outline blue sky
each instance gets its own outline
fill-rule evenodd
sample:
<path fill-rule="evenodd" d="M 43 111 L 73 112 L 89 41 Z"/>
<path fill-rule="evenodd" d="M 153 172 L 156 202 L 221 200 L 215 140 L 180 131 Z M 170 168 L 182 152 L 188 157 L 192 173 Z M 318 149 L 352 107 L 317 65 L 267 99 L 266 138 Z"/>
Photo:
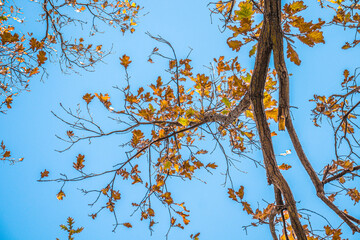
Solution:
<path fill-rule="evenodd" d="M 95 40 L 107 47 L 113 45 L 113 54 L 107 57 L 104 64 L 99 64 L 95 72 L 82 72 L 78 74 L 62 74 L 56 63 L 47 63 L 49 78 L 42 82 L 32 79 L 31 92 L 24 93 L 15 99 L 12 109 L 5 115 L 0 115 L 0 137 L 14 155 L 25 158 L 23 162 L 11 166 L 1 162 L 0 171 L 0 239 L 9 240 L 37 239 L 44 240 L 59 238 L 66 239 L 66 234 L 60 230 L 59 225 L 65 223 L 68 216 L 74 217 L 77 226 L 85 226 L 84 232 L 76 236 L 75 240 L 88 239 L 92 240 L 105 239 L 165 239 L 169 220 L 167 210 L 159 204 L 155 209 L 158 223 L 151 237 L 146 222 L 139 222 L 139 215 L 129 216 L 133 210 L 128 203 L 141 199 L 144 188 L 125 183 L 122 187 L 122 199 L 119 204 L 119 222 L 132 222 L 133 229 L 118 227 L 116 234 L 112 232 L 114 220 L 111 214 L 105 211 L 95 221 L 87 216 L 97 210 L 88 206 L 95 196 L 83 196 L 77 188 L 92 188 L 106 184 L 104 179 L 100 179 L 65 185 L 64 191 L 67 195 L 63 201 L 58 201 L 55 196 L 61 185 L 54 183 L 40 183 L 36 181 L 45 168 L 51 171 L 50 178 L 57 178 L 61 172 L 75 177 L 76 171 L 71 168 L 77 154 L 85 154 L 87 168 L 97 172 L 113 165 L 124 154 L 118 145 L 127 140 L 117 136 L 94 140 L 92 144 L 82 143 L 61 154 L 53 150 L 66 146 L 54 136 L 64 134 L 68 128 L 52 115 L 51 111 L 62 114 L 59 104 L 75 109 L 85 93 L 110 93 L 114 104 L 121 105 L 122 95 L 112 87 L 124 84 L 124 72 L 117 58 L 126 53 L 133 61 L 128 69 L 133 89 L 151 84 L 159 75 L 166 76 L 164 70 L 168 62 L 153 57 L 154 64 L 147 63 L 147 57 L 155 46 L 166 52 L 166 47 L 145 35 L 146 30 L 155 35 L 160 35 L 173 44 L 179 58 L 186 58 L 190 46 L 193 50 L 191 56 L 194 72 L 207 73 L 206 67 L 213 59 L 223 55 L 227 58 L 238 56 L 243 67 L 251 69 L 255 58 L 249 58 L 246 47 L 237 53 L 228 48 L 226 42 L 229 32 L 220 33 L 215 15 L 211 24 L 206 0 L 193 1 L 189 0 L 177 1 L 155 0 L 143 2 L 145 16 L 141 17 L 135 33 L 125 35 L 110 29 Z M 340 50 L 343 43 L 353 36 L 343 32 L 341 28 L 325 29 L 325 44 L 311 48 L 297 43 L 297 49 L 302 62 L 300 67 L 288 63 L 289 72 L 293 74 L 291 78 L 291 104 L 298 108 L 293 110 L 294 123 L 307 155 L 317 171 L 334 158 L 332 133 L 325 123 L 320 129 L 313 126 L 310 115 L 313 104 L 307 101 L 315 94 L 329 94 L 338 91 L 344 68 L 352 70 L 360 64 L 357 48 L 352 52 Z M 228 186 L 223 186 L 224 159 L 219 152 L 203 157 L 212 159 L 221 167 L 211 175 L 205 171 L 198 174 L 207 184 L 197 181 L 171 181 L 172 193 L 175 198 L 185 202 L 191 211 L 190 224 L 183 230 L 173 229 L 169 236 L 171 240 L 188 239 L 191 233 L 201 232 L 200 239 L 270 239 L 268 227 L 250 228 L 246 232 L 241 228 L 252 221 L 242 210 L 241 206 L 228 198 L 227 191 Z M 279 157 L 279 163 L 288 163 L 294 167 L 283 174 L 294 189 L 295 200 L 301 201 L 299 208 L 316 210 L 327 217 L 335 227 L 340 221 L 314 196 L 315 191 L 295 155 L 291 154 L 285 157 Z M 264 169 L 254 167 L 253 162 L 241 158 L 239 166 L 246 174 L 233 170 L 232 175 L 235 188 L 245 185 L 245 198 L 255 206 L 257 202 L 264 207 L 264 201 L 273 201 L 272 187 L 266 185 Z M 287 134 L 282 133 L 273 138 L 276 155 L 292 148 Z M 117 126 L 103 115 L 107 113 L 100 104 L 94 104 L 94 113 L 107 129 L 113 129 Z M 25 17 L 31 20 L 34 16 L 26 13 L 34 3 L 24 4 Z M 254 151 L 250 156 L 262 160 L 261 151 Z M 326 225 L 321 218 L 314 216 L 315 223 Z M 348 209 L 355 209 L 350 202 Z M 315 14 L 308 11 L 308 16 Z"/>

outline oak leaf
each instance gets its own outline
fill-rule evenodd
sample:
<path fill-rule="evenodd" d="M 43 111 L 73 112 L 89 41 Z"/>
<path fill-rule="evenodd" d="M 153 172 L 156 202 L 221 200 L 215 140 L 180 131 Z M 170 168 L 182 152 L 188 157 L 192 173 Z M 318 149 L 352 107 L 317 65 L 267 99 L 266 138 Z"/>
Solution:
<path fill-rule="evenodd" d="M 111 105 L 110 98 L 111 97 L 107 94 L 104 94 L 104 96 L 101 92 L 100 94 L 95 93 L 95 95 L 106 108 L 109 109 Z"/>
<path fill-rule="evenodd" d="M 129 223 L 125 223 L 121 224 L 128 228 L 132 228 L 132 225 Z"/>
<path fill-rule="evenodd" d="M 57 197 L 58 200 L 63 200 L 64 197 L 66 197 L 65 193 L 61 190 L 60 190 L 56 197 Z"/>
<path fill-rule="evenodd" d="M 114 201 L 120 200 L 121 196 L 122 195 L 118 192 L 120 191 L 116 191 L 112 190 L 112 197 Z"/>
<path fill-rule="evenodd" d="M 291 168 L 293 166 L 284 163 L 279 166 L 277 167 L 281 170 L 287 170 Z"/>
<path fill-rule="evenodd" d="M 11 152 L 9 151 L 5 151 L 4 155 L 3 153 L 3 158 L 6 158 L 11 156 Z"/>
<path fill-rule="evenodd" d="M 354 205 L 360 201 L 360 195 L 359 191 L 355 188 L 351 189 L 349 189 L 348 193 L 347 191 L 347 196 L 348 194 L 355 203 L 354 204 Z"/>
<path fill-rule="evenodd" d="M 253 10 L 253 6 L 251 2 L 240 2 L 238 6 L 239 6 L 240 10 L 235 11 L 235 20 L 251 19 L 253 15 L 256 12 Z"/>
<path fill-rule="evenodd" d="M 301 60 L 299 58 L 298 54 L 296 52 L 288 42 L 287 47 L 287 58 L 289 58 L 291 62 L 292 62 L 299 66 L 301 64 Z"/>
<path fill-rule="evenodd" d="M 124 54 L 120 59 L 120 64 L 124 66 L 125 68 L 126 70 L 127 68 L 132 61 L 131 62 L 130 57 Z"/>
<path fill-rule="evenodd" d="M 238 52 L 243 44 L 241 41 L 235 40 L 230 40 L 232 41 L 227 41 L 228 46 L 233 50 L 236 50 L 234 51 Z"/>
<path fill-rule="evenodd" d="M 47 61 L 46 52 L 42 50 L 40 51 L 39 52 L 37 56 L 37 61 L 39 66 L 40 66 L 45 63 L 46 59 Z"/>
<path fill-rule="evenodd" d="M 235 196 L 235 192 L 232 188 L 228 188 L 228 190 L 229 198 L 230 198 L 235 201 L 238 201 L 236 195 Z"/>
<path fill-rule="evenodd" d="M 10 95 L 6 97 L 5 102 L 7 106 L 8 109 L 11 109 L 12 108 L 11 105 L 13 101 L 12 95 Z"/>
<path fill-rule="evenodd" d="M 73 163 L 73 167 L 77 170 L 80 170 L 84 168 L 85 167 L 83 163 L 84 163 L 85 160 L 84 159 L 85 156 L 80 154 L 77 157 L 76 162 Z"/>
<path fill-rule="evenodd" d="M 86 93 L 83 97 L 83 101 L 84 99 L 86 103 L 89 104 L 95 96 L 96 95 L 91 95 L 93 94 Z"/>
<path fill-rule="evenodd" d="M 66 132 L 68 137 L 70 138 L 74 136 L 74 135 L 73 131 L 68 131 Z"/>
<path fill-rule="evenodd" d="M 152 208 L 148 208 L 147 212 L 148 210 L 148 215 L 152 217 L 155 216 L 155 213 L 153 209 Z"/>
<path fill-rule="evenodd" d="M 237 192 L 236 193 L 237 197 L 238 195 L 239 197 L 242 201 L 244 194 L 244 186 L 241 186 Z"/>
<path fill-rule="evenodd" d="M 253 214 L 253 210 L 251 209 L 250 204 L 244 201 L 241 202 L 241 203 L 243 206 L 243 210 L 247 212 L 249 214 Z"/>
<path fill-rule="evenodd" d="M 42 172 L 41 173 L 41 178 L 48 177 L 49 175 L 49 171 L 46 170 L 46 169 Z"/>
<path fill-rule="evenodd" d="M 214 163 L 208 163 L 206 166 L 206 168 L 210 168 L 215 169 L 219 166 Z"/>

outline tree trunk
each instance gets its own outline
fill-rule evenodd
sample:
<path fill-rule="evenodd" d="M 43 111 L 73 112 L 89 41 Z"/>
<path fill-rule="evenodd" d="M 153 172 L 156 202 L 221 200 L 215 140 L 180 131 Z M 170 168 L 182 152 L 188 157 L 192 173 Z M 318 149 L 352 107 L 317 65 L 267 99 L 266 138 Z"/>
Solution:
<path fill-rule="evenodd" d="M 256 124 L 261 144 L 268 182 L 280 190 L 285 202 L 285 206 L 289 214 L 292 227 L 298 239 L 303 240 L 307 239 L 305 232 L 300 221 L 294 198 L 290 188 L 280 171 L 277 164 L 273 148 L 271 137 L 271 133 L 266 116 L 263 102 L 265 85 L 269 64 L 271 53 L 273 50 L 275 67 L 280 80 L 279 119 L 279 126 L 285 123 L 285 119 L 288 115 L 289 91 L 289 84 L 288 75 L 284 59 L 283 48 L 283 36 L 281 26 L 281 0 L 265 0 L 264 20 L 258 43 L 255 64 L 250 86 L 250 97 Z"/>

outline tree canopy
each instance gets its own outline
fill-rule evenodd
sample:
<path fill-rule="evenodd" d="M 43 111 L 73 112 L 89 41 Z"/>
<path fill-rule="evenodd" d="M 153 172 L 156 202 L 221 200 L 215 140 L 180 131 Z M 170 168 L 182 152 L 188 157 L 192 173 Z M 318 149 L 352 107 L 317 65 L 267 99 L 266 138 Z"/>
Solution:
<path fill-rule="evenodd" d="M 14 172 L 5 176 L 7 181 L 35 181 L 35 171 L 39 177 L 36 187 L 46 193 L 27 192 L 33 198 L 46 194 L 42 201 L 52 203 L 51 197 L 61 204 L 73 198 L 78 202 L 61 208 L 68 211 L 67 225 L 61 224 L 60 228 L 68 233 L 68 239 L 80 238 L 90 226 L 105 222 L 120 235 L 137 230 L 137 238 L 146 239 L 153 233 L 155 238 L 180 239 L 213 239 L 209 233 L 215 232 L 226 239 L 248 238 L 279 239 L 355 239 L 359 234 L 360 217 L 357 210 L 360 199 L 358 188 L 360 166 L 358 108 L 360 104 L 358 80 L 357 36 L 360 32 L 360 5 L 357 0 L 300 1 L 252 0 L 193 3 L 189 1 L 178 3 L 92 0 L 84 1 L 44 1 L 22 3 L 11 1 L 1 2 L 0 32 L 1 46 L 0 84 L 1 90 L 1 160 L 14 166 L 2 166 L 2 171 Z M 74 227 L 75 209 L 83 209 L 82 214 L 89 216 L 93 223 L 77 221 L 80 227 Z M 55 133 L 57 141 L 47 141 L 49 133 Z M 17 183 L 10 183 L 6 189 L 11 194 Z M 50 156 L 58 160 L 32 162 Z M 199 205 L 204 205 L 198 216 L 193 218 Z M 215 192 L 207 197 L 201 188 Z M 57 150 L 56 155 L 48 152 L 53 145 Z M 33 175 L 21 176 L 28 168 Z M 224 217 L 218 219 L 224 205 Z M 69 79 L 84 78 L 79 83 Z M 47 94 L 41 96 L 40 85 Z M 246 235 L 237 238 L 239 231 Z M 189 48 L 181 42 L 191 43 Z M 22 137 L 34 140 L 21 141 Z M 31 101 L 25 98 L 34 95 Z"/>

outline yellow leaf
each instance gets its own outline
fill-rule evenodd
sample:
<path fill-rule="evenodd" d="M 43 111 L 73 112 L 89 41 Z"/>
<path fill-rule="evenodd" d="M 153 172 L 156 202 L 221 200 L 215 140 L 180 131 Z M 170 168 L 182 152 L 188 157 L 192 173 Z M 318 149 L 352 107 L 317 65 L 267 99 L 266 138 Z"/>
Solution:
<path fill-rule="evenodd" d="M 63 199 L 66 195 L 65 194 L 61 189 L 60 191 L 57 195 L 57 199 L 59 200 L 63 200 Z"/>
<path fill-rule="evenodd" d="M 355 188 L 351 189 L 349 189 L 349 191 L 347 193 L 355 203 L 354 205 L 360 201 L 360 195 L 359 191 Z"/>
<path fill-rule="evenodd" d="M 339 180 L 340 183 L 343 184 L 345 183 L 345 178 L 344 177 L 340 177 Z"/>
<path fill-rule="evenodd" d="M 253 56 L 256 52 L 257 48 L 257 44 L 255 44 L 249 52 L 249 57 Z"/>
<path fill-rule="evenodd" d="M 251 2 L 247 2 L 248 1 L 244 2 L 240 2 L 239 5 L 238 4 L 240 10 L 235 11 L 235 20 L 251 19 L 253 15 L 256 12 L 253 10 L 253 6 Z"/>
<path fill-rule="evenodd" d="M 237 52 L 238 52 L 243 44 L 241 41 L 235 40 L 231 40 L 233 41 L 227 41 L 228 45 L 231 49 L 236 51 Z"/>
<path fill-rule="evenodd" d="M 342 47 L 342 49 L 346 50 L 347 49 L 351 48 L 351 46 L 347 41 Z"/>
<path fill-rule="evenodd" d="M 172 165 L 172 164 L 170 161 L 166 161 L 164 165 L 165 170 L 166 169 L 170 169 Z"/>
<path fill-rule="evenodd" d="M 227 107 L 231 107 L 231 103 L 228 98 L 224 97 L 223 96 L 222 101 Z"/>
<path fill-rule="evenodd" d="M 323 33 L 317 30 L 315 31 L 313 31 L 307 34 L 308 37 L 316 43 L 325 43 L 323 35 Z"/>
<path fill-rule="evenodd" d="M 189 120 L 184 118 L 180 117 L 178 120 L 179 123 L 184 126 L 188 126 L 189 124 Z"/>
<path fill-rule="evenodd" d="M 175 167 L 176 172 L 179 172 L 179 165 L 178 164 L 174 164 L 174 169 Z"/>
<path fill-rule="evenodd" d="M 10 95 L 6 97 L 5 102 L 7 106 L 8 109 L 11 109 L 12 108 L 11 105 L 13 101 L 12 95 Z"/>
<path fill-rule="evenodd" d="M 253 112 L 249 110 L 246 110 L 245 112 L 245 116 L 248 118 L 250 118 L 254 120 Z"/>
<path fill-rule="evenodd" d="M 288 42 L 287 47 L 287 58 L 289 58 L 291 62 L 296 63 L 294 64 L 299 65 L 301 64 L 301 60 L 299 58 L 298 54 L 296 52 Z"/>
<path fill-rule="evenodd" d="M 111 105 L 111 102 L 108 100 L 110 100 L 110 96 L 107 94 L 103 95 L 101 92 L 100 95 L 96 93 L 95 94 L 95 95 L 106 108 L 109 109 Z"/>
<path fill-rule="evenodd" d="M 273 119 L 276 123 L 278 120 L 278 110 L 277 108 L 273 108 L 269 110 L 266 110 L 265 112 L 268 119 Z"/>
<path fill-rule="evenodd" d="M 307 6 L 303 4 L 305 3 L 302 1 L 295 1 L 290 4 L 285 4 L 284 6 L 284 10 L 287 14 L 292 15 L 293 15 L 307 8 Z"/>

